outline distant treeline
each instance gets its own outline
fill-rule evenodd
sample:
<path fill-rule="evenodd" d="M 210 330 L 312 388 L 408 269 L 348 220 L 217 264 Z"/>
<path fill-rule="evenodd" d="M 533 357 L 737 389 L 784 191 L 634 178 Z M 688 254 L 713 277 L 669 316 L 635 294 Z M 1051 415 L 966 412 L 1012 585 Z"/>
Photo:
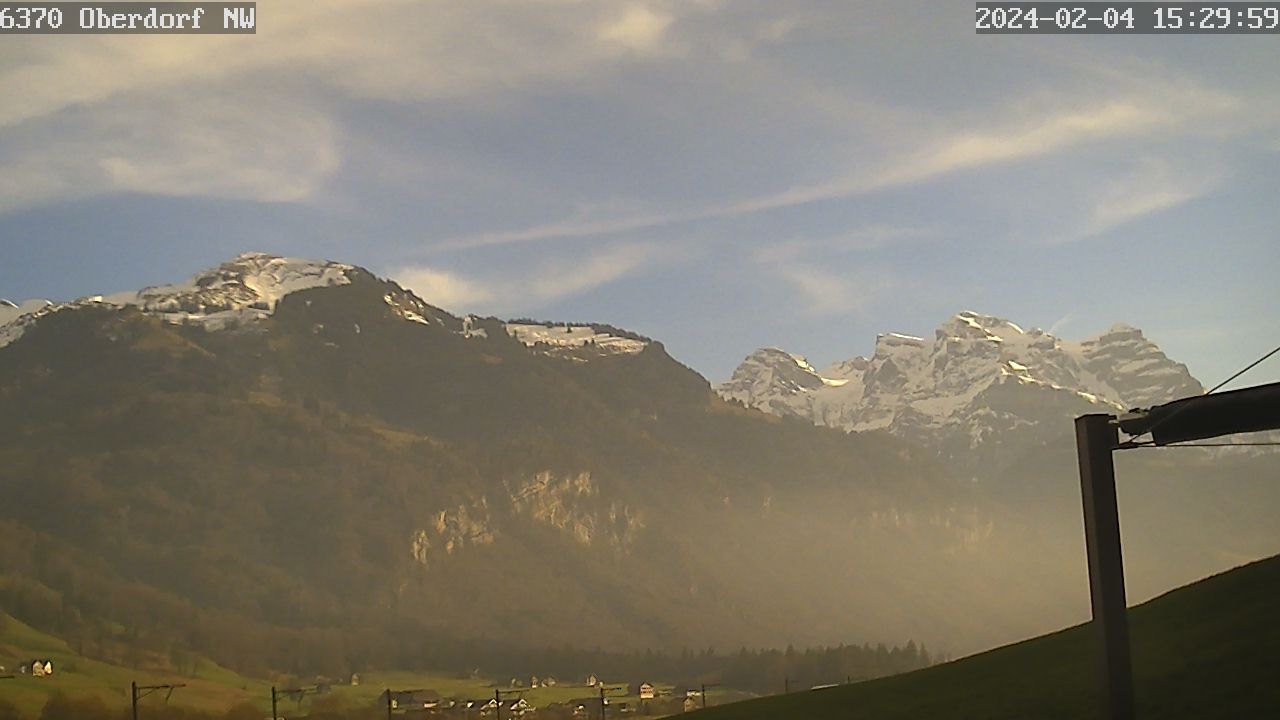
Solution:
<path fill-rule="evenodd" d="M 741 650 L 723 654 L 710 649 L 672 654 L 651 652 L 617 653 L 563 649 L 506 653 L 491 659 L 489 665 L 480 665 L 500 677 L 524 678 L 532 671 L 580 683 L 589 673 L 608 683 L 625 682 L 634 685 L 645 681 L 681 684 L 691 688 L 705 682 L 761 694 L 781 693 L 788 686 L 793 690 L 818 685 L 862 680 L 910 671 L 928 666 L 933 662 L 928 651 L 910 640 L 905 647 L 878 645 L 843 645 L 798 651 L 794 649 Z"/>

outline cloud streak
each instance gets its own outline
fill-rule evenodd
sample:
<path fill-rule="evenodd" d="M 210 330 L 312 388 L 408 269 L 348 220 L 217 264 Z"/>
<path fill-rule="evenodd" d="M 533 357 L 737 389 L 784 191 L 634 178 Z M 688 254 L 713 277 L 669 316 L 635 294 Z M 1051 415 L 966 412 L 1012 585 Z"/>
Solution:
<path fill-rule="evenodd" d="M 471 276 L 437 267 L 419 264 L 402 266 L 389 272 L 389 276 L 430 303 L 460 312 L 485 313 L 527 312 L 604 287 L 640 272 L 659 262 L 670 259 L 670 255 L 651 245 L 620 243 L 594 251 L 578 258 L 547 261 L 513 272 L 509 270 L 485 276 Z"/>
<path fill-rule="evenodd" d="M 1219 115 L 1237 108 L 1230 98 L 1213 93 L 1198 98 L 1186 93 L 1153 93 L 1146 96 L 1102 102 L 1088 108 L 1053 111 L 1006 122 L 996 129 L 958 131 L 924 143 L 924 150 L 884 158 L 867 169 L 755 198 L 681 211 L 642 213 L 611 218 L 571 219 L 513 230 L 461 237 L 432 244 L 427 252 L 443 252 L 556 239 L 604 236 L 705 220 L 734 218 L 927 183 L 959 173 L 1044 158 L 1087 145 L 1177 131 L 1193 121 Z"/>

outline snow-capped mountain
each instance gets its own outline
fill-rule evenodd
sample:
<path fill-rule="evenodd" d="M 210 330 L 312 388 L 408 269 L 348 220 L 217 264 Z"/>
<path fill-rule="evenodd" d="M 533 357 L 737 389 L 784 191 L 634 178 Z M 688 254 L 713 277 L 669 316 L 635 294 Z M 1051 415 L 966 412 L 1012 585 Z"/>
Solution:
<path fill-rule="evenodd" d="M 179 283 L 86 298 L 67 303 L 52 303 L 46 300 L 30 300 L 19 305 L 0 299 L 0 348 L 18 339 L 27 328 L 49 313 L 89 306 L 134 307 L 173 323 L 197 325 L 212 331 L 245 326 L 271 316 L 284 297 L 304 290 L 349 285 L 355 278 L 363 277 L 386 285 L 383 300 L 391 313 L 404 320 L 424 325 L 439 324 L 468 337 L 486 337 L 483 319 L 470 316 L 459 320 L 410 292 L 357 266 L 334 262 L 282 257 L 260 252 L 247 252 Z M 607 326 L 559 324 L 519 321 L 505 324 L 505 332 L 539 353 L 581 360 L 593 356 L 640 353 L 649 343 L 648 339 Z"/>
<path fill-rule="evenodd" d="M 1101 335 L 1076 344 L 1037 329 L 1025 330 L 1008 320 L 966 311 L 950 318 L 928 339 L 890 333 L 879 336 L 871 358 L 856 357 L 817 371 L 802 357 L 772 347 L 755 351 L 736 369 L 731 379 L 716 389 L 724 397 L 778 415 L 804 418 L 821 425 L 852 431 L 883 429 L 955 452 L 970 450 L 1011 430 L 1018 430 L 1024 442 L 1027 432 L 1045 438 L 1070 430 L 1069 418 L 1087 412 L 1112 412 L 1153 405 L 1204 391 L 1185 366 L 1170 359 L 1137 329 L 1119 324 Z"/>
<path fill-rule="evenodd" d="M 355 267 L 338 263 L 294 259 L 254 252 L 242 254 L 218 267 L 196 274 L 184 282 L 117 293 L 106 296 L 89 296 L 67 303 L 54 303 L 44 300 L 33 300 L 17 305 L 6 301 L 0 302 L 0 348 L 13 342 L 32 324 L 49 313 L 89 306 L 135 307 L 146 313 L 159 316 L 170 322 L 199 324 L 209 329 L 220 329 L 269 316 L 284 296 L 304 289 L 348 284 Z"/>

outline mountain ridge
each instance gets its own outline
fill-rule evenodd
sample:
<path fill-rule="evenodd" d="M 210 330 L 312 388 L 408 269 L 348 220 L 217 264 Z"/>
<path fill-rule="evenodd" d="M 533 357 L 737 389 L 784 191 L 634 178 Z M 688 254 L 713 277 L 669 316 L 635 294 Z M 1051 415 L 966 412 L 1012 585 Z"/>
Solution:
<path fill-rule="evenodd" d="M 881 430 L 947 450 L 948 458 L 975 451 L 988 439 L 1010 432 L 1043 443 L 1045 427 L 1088 412 L 1120 412 L 1133 407 L 1148 406 L 1204 391 L 1185 366 L 1168 358 L 1136 328 L 1120 324 L 1097 336 L 1075 343 L 1037 329 L 1025 330 L 1009 320 L 966 310 L 942 322 L 931 339 L 893 333 L 879 334 L 872 357 L 855 357 L 816 371 L 802 356 L 771 348 L 754 351 L 716 391 L 723 397 L 773 414 L 803 418 L 816 424 L 853 432 Z"/>

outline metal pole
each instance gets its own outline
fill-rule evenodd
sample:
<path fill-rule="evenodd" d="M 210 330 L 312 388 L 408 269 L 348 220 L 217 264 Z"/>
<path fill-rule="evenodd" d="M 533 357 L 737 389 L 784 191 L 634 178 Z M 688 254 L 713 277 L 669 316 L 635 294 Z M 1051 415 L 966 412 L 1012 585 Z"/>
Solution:
<path fill-rule="evenodd" d="M 1075 421 L 1093 621 L 1100 652 L 1099 659 L 1102 713 L 1103 720 L 1134 720 L 1134 703 L 1122 555 L 1112 452 L 1118 446 L 1118 428 L 1112 415 L 1092 414 L 1079 417 Z"/>
<path fill-rule="evenodd" d="M 132 681 L 131 684 L 132 712 L 132 716 L 133 720 L 138 720 L 138 693 L 136 681 Z"/>
<path fill-rule="evenodd" d="M 701 685 L 701 704 L 703 709 L 707 708 L 706 707 L 706 687 L 705 683 Z"/>
<path fill-rule="evenodd" d="M 387 714 L 388 720 L 392 720 L 392 708 L 393 710 L 392 692 L 389 686 L 386 690 L 387 700 Z"/>
<path fill-rule="evenodd" d="M 501 720 L 502 714 L 502 709 L 501 692 L 499 688 L 495 688 L 495 706 L 496 716 L 497 720 Z"/>
<path fill-rule="evenodd" d="M 275 686 L 271 686 L 271 691 L 272 715 L 272 720 L 278 720 L 277 703 L 277 691 Z"/>
<path fill-rule="evenodd" d="M 601 703 L 601 707 L 600 716 L 601 720 L 605 720 L 606 712 L 606 702 L 605 689 L 602 683 L 599 688 L 600 699 Z"/>

